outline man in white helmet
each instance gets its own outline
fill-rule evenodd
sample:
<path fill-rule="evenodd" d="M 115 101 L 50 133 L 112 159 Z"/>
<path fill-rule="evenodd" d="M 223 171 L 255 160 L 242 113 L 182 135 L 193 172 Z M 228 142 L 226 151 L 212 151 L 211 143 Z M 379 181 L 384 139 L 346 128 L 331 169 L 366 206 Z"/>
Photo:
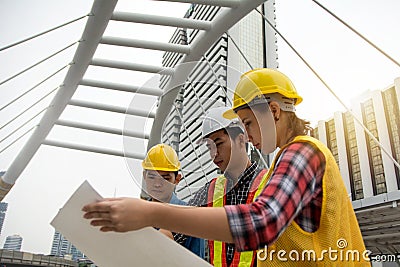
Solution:
<path fill-rule="evenodd" d="M 223 174 L 209 182 L 197 191 L 187 205 L 195 206 L 212 207 L 221 207 L 227 205 L 234 205 L 251 203 L 255 192 L 266 170 L 259 167 L 256 162 L 251 162 L 246 151 L 247 137 L 244 127 L 238 118 L 230 119 L 226 119 L 222 115 L 230 108 L 226 107 L 211 108 L 205 115 L 202 126 L 202 135 L 198 143 L 205 143 L 208 148 L 214 164 L 217 165 Z M 240 253 L 235 250 L 236 245 L 217 241 L 209 241 L 209 247 L 210 263 L 214 266 L 253 266 L 255 257 L 254 251 Z M 187 237 L 181 234 L 173 236 L 178 243 L 184 243 Z"/>

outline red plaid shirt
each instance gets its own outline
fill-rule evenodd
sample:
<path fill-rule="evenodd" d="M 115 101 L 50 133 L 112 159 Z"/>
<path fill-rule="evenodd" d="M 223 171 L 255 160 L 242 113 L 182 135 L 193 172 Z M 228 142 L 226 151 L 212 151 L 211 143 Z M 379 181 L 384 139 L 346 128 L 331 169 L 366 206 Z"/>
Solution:
<path fill-rule="evenodd" d="M 322 198 L 322 179 L 325 168 L 325 159 L 321 151 L 311 144 L 302 142 L 292 144 L 285 148 L 277 162 L 274 170 L 266 186 L 254 203 L 246 205 L 225 206 L 231 231 L 237 251 L 256 250 L 274 242 L 293 220 L 304 230 L 308 232 L 313 232 L 317 230 L 319 225 L 321 212 Z"/>

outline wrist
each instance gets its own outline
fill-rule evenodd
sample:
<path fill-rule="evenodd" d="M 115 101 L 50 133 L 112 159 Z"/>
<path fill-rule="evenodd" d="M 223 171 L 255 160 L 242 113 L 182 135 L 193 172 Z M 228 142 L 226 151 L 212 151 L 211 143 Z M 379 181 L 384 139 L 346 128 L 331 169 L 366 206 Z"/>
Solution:
<path fill-rule="evenodd" d="M 162 209 L 165 205 L 162 203 L 154 202 L 150 202 L 146 201 L 147 207 L 146 205 L 145 210 L 147 210 L 146 215 L 146 222 L 145 220 L 146 226 L 153 227 L 162 228 L 160 218 L 162 218 L 163 217 L 159 214 L 162 212 Z"/>

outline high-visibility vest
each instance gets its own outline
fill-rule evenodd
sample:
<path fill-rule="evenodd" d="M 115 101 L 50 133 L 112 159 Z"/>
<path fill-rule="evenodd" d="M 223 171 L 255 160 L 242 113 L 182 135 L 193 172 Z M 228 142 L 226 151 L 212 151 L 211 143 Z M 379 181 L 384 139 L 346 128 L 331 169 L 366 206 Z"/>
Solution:
<path fill-rule="evenodd" d="M 308 136 L 297 136 L 292 142 L 282 147 L 276 156 L 272 164 L 268 173 L 264 176 L 259 188 L 254 197 L 254 200 L 259 195 L 270 177 L 281 154 L 287 146 L 294 142 L 305 142 L 310 143 L 317 147 L 323 154 L 326 162 L 324 174 L 322 178 L 322 202 L 320 223 L 318 229 L 312 233 L 306 232 L 294 221 L 288 226 L 275 243 L 267 247 L 266 252 L 264 249 L 258 251 L 259 256 L 257 262 L 257 267 L 268 266 L 294 266 L 344 266 L 348 267 L 353 266 L 370 266 L 370 264 L 364 257 L 363 253 L 367 252 L 362 237 L 355 214 L 337 165 L 333 156 L 327 147 L 316 139 Z M 328 251 L 334 252 L 332 256 Z"/>
<path fill-rule="evenodd" d="M 221 175 L 211 181 L 208 192 L 208 207 L 223 207 L 226 202 L 226 189 L 227 180 L 225 176 Z M 226 244 L 225 242 L 209 240 L 210 262 L 213 266 L 218 267 L 228 267 L 227 263 L 226 254 Z M 229 267 L 249 267 L 254 265 L 256 255 L 256 251 L 238 252 L 235 250 L 233 259 Z M 267 171 L 264 169 L 259 172 L 259 173 L 254 179 L 252 183 L 247 197 L 246 204 L 252 203 L 256 192 L 263 177 Z"/>

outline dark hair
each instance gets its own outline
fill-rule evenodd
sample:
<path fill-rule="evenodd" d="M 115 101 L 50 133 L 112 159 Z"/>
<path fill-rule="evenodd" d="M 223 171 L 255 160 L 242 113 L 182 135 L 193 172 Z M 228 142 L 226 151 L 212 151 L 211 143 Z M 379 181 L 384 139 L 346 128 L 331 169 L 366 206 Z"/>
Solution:
<path fill-rule="evenodd" d="M 243 130 L 239 127 L 228 127 L 223 129 L 225 134 L 226 134 L 233 140 L 235 140 L 239 135 L 244 133 Z"/>
<path fill-rule="evenodd" d="M 223 130 L 224 134 L 227 134 L 232 140 L 237 139 L 235 138 L 241 134 L 244 134 L 244 131 L 239 127 L 229 127 L 227 128 L 223 128 L 219 130 Z M 203 138 L 210 138 L 208 137 L 212 134 L 208 134 L 208 135 Z"/>
<path fill-rule="evenodd" d="M 180 171 L 175 171 L 173 172 L 174 174 L 174 178 L 176 178 L 178 176 L 179 172 Z M 145 173 L 146 172 L 150 170 L 144 169 Z M 156 171 L 157 171 L 157 170 L 156 169 Z"/>

